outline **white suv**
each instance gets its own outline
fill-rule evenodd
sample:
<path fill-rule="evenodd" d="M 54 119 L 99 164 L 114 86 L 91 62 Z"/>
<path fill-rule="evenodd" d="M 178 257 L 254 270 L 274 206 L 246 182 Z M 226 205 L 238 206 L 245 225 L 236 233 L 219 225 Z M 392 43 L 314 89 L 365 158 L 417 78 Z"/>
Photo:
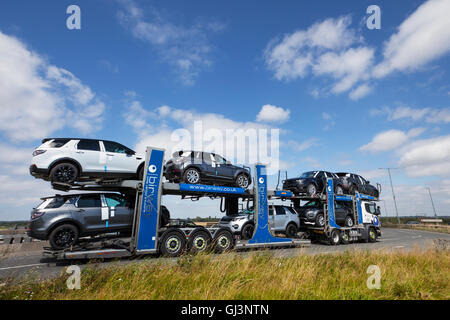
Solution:
<path fill-rule="evenodd" d="M 32 164 L 30 167 L 30 173 L 35 177 L 54 182 L 71 183 L 77 181 L 100 177 L 111 178 L 142 178 L 145 157 L 138 155 L 132 150 L 116 142 L 104 140 L 60 138 L 51 138 L 42 140 L 42 145 L 33 152 Z"/>

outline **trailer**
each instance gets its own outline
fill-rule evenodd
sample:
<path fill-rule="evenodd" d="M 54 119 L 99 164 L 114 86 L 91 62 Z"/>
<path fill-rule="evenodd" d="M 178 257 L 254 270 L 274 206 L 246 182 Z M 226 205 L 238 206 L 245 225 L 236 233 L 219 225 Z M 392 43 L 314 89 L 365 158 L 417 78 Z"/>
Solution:
<path fill-rule="evenodd" d="M 84 241 L 75 247 L 59 251 L 45 249 L 44 254 L 53 256 L 59 259 L 79 259 L 116 258 L 138 256 L 148 254 L 161 254 L 174 257 L 178 256 L 187 251 L 196 252 L 211 250 L 222 252 L 234 249 L 305 246 L 310 244 L 310 240 L 275 237 L 270 231 L 268 216 L 268 199 L 275 198 L 288 199 L 294 195 L 290 192 L 279 190 L 268 190 L 266 170 L 265 166 L 261 164 L 256 164 L 252 190 L 235 187 L 208 185 L 197 185 L 182 183 L 168 183 L 162 181 L 165 149 L 147 147 L 146 154 L 145 168 L 143 180 L 103 181 L 95 181 L 72 184 L 73 185 L 53 184 L 54 189 L 67 191 L 72 190 L 97 191 L 117 191 L 135 194 L 135 204 L 131 238 L 103 238 Z M 213 199 L 222 198 L 225 202 L 225 210 L 227 215 L 234 215 L 239 209 L 239 200 L 252 200 L 255 208 L 255 230 L 252 238 L 248 240 L 242 240 L 234 236 L 230 229 L 222 227 L 206 227 L 177 223 L 160 226 L 161 212 L 161 198 L 167 195 L 179 196 L 183 199 L 190 199 L 195 200 L 205 197 Z M 101 210 L 107 224 L 111 214 L 107 206 Z"/>
<path fill-rule="evenodd" d="M 380 211 L 376 203 L 378 199 L 374 197 L 356 192 L 355 195 L 338 195 L 334 193 L 333 179 L 327 178 L 326 194 L 311 198 L 312 197 L 293 196 L 288 198 L 294 203 L 294 207 L 299 207 L 302 200 L 309 200 L 314 199 L 323 202 L 323 210 L 325 217 L 325 225 L 321 227 L 306 225 L 302 225 L 301 231 L 305 231 L 312 242 L 325 241 L 332 245 L 345 244 L 358 241 L 371 242 L 376 242 L 377 238 L 381 237 L 381 224 L 379 218 Z M 335 210 L 336 203 L 341 203 L 343 202 L 349 204 L 352 210 L 354 225 L 350 227 L 341 226 L 336 223 Z"/>

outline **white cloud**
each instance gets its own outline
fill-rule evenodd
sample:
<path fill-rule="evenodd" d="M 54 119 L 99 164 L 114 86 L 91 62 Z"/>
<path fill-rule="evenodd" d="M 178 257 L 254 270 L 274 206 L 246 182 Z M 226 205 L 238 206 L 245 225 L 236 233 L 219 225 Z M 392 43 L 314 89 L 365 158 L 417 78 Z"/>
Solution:
<path fill-rule="evenodd" d="M 450 136 L 441 136 L 435 138 L 418 140 L 409 144 L 402 149 L 402 154 L 400 158 L 399 163 L 401 166 L 406 168 L 407 173 L 411 176 L 428 176 L 432 175 L 443 176 L 450 176 Z"/>
<path fill-rule="evenodd" d="M 284 122 L 288 120 L 290 116 L 290 110 L 279 107 L 272 105 L 268 104 L 263 106 L 257 116 L 256 120 L 260 122 Z"/>
<path fill-rule="evenodd" d="M 368 84 L 370 80 L 382 78 L 396 70 L 405 71 L 413 71 L 450 52 L 450 19 L 446 16 L 450 9 L 450 2 L 446 0 L 430 0 L 423 4 L 402 23 L 395 34 L 385 43 L 382 60 L 376 64 L 375 59 L 375 49 L 363 44 L 364 39 L 357 36 L 357 32 L 350 26 L 351 20 L 348 16 L 335 19 L 330 18 L 315 24 L 305 30 L 299 30 L 285 36 L 281 39 L 273 39 L 265 49 L 264 54 L 266 67 L 274 73 L 274 77 L 278 80 L 293 80 L 310 75 L 326 77 L 331 82 L 331 88 L 326 90 L 336 94 L 350 91 L 349 96 L 351 100 L 357 100 L 372 92 L 372 86 Z M 312 93 L 314 97 L 318 97 L 319 92 L 316 88 Z"/>
<path fill-rule="evenodd" d="M 384 60 L 374 68 L 374 76 L 379 78 L 387 75 L 396 70 L 403 71 L 417 70 L 418 68 L 447 53 L 450 52 L 450 20 L 447 13 L 450 12 L 450 2 L 447 0 L 429 0 L 423 4 L 399 26 L 396 33 L 392 35 L 385 45 L 384 52 Z"/>
<path fill-rule="evenodd" d="M 316 23 L 306 30 L 300 30 L 285 36 L 281 41 L 272 39 L 265 51 L 265 62 L 269 70 L 273 71 L 276 79 L 281 80 L 292 80 L 307 76 L 310 72 L 317 76 L 329 76 L 334 82 L 331 89 L 332 93 L 341 93 L 349 90 L 359 81 L 368 79 L 370 74 L 369 69 L 373 62 L 374 50 L 368 47 L 362 46 L 353 48 L 349 47 L 360 42 L 354 30 L 350 28 L 351 20 L 349 15 L 335 19 L 329 19 Z M 359 98 L 370 92 L 362 86 L 357 92 L 353 92 L 352 96 Z M 314 91 L 316 96 L 319 91 Z"/>
<path fill-rule="evenodd" d="M 440 109 L 434 108 L 412 108 L 408 106 L 401 106 L 393 109 L 386 107 L 379 109 L 372 110 L 371 115 L 387 115 L 387 118 L 389 121 L 405 119 L 415 121 L 424 120 L 428 123 L 450 123 L 450 108 L 444 108 Z"/>
<path fill-rule="evenodd" d="M 68 71 L 49 64 L 38 54 L 30 50 L 18 39 L 0 32 L 0 104 L 2 108 L 0 115 L 0 130 L 13 140 L 18 141 L 26 141 L 44 137 L 66 125 L 78 129 L 84 134 L 99 129 L 103 118 L 104 104 L 96 98 L 94 93 L 76 77 Z"/>
<path fill-rule="evenodd" d="M 424 132 L 424 128 L 414 128 L 406 133 L 400 130 L 389 130 L 378 134 L 367 144 L 360 147 L 360 151 L 367 151 L 375 153 L 393 150 L 405 144 L 409 139 L 417 136 Z"/>
<path fill-rule="evenodd" d="M 303 141 L 304 142 L 299 143 L 296 141 L 292 140 L 288 141 L 288 146 L 299 152 L 305 151 L 306 150 L 314 146 L 317 146 L 318 144 L 318 139 L 316 138 L 312 138 L 308 139 Z"/>
<path fill-rule="evenodd" d="M 349 97 L 353 100 L 358 100 L 363 97 L 370 93 L 372 90 L 372 88 L 366 84 L 362 84 L 355 89 L 350 92 Z"/>
<path fill-rule="evenodd" d="M 223 30 L 225 26 L 218 22 L 213 22 L 202 24 L 196 24 L 190 27 L 182 26 L 178 26 L 167 21 L 167 18 L 163 17 L 154 9 L 150 12 L 149 17 L 146 17 L 142 9 L 138 7 L 133 0 L 121 0 L 119 1 L 123 9 L 118 12 L 119 21 L 123 27 L 129 30 L 134 37 L 150 44 L 156 49 L 161 59 L 169 63 L 183 84 L 188 85 L 193 85 L 200 72 L 209 67 L 212 63 L 211 54 L 213 48 L 208 38 L 209 35 Z"/>

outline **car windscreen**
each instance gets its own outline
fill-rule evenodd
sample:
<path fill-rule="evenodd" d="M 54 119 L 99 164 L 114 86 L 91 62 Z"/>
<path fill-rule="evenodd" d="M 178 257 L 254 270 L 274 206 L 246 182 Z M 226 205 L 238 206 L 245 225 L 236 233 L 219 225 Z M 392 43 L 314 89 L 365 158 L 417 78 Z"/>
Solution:
<path fill-rule="evenodd" d="M 303 179 L 306 178 L 311 178 L 315 176 L 313 175 L 315 175 L 317 171 L 312 171 L 308 172 L 305 172 L 303 173 L 298 177 Z"/>

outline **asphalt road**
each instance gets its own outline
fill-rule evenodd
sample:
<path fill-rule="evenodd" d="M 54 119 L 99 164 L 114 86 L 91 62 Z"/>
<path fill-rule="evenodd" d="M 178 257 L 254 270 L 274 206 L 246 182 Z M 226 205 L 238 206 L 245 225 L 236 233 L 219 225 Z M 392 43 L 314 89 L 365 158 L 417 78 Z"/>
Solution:
<path fill-rule="evenodd" d="M 357 243 L 346 245 L 333 246 L 322 244 L 313 244 L 309 247 L 303 248 L 294 248 L 274 249 L 270 250 L 276 257 L 283 257 L 294 256 L 304 254 L 331 254 L 337 252 L 342 252 L 348 250 L 388 250 L 392 251 L 401 250 L 411 250 L 417 248 L 425 249 L 433 245 L 434 240 L 439 239 L 444 239 L 450 242 L 450 235 L 446 234 L 424 231 L 385 228 L 381 238 L 375 243 Z M 18 279 L 28 274 L 34 275 L 42 279 L 60 275 L 68 265 L 74 262 L 58 262 L 54 259 L 43 257 L 41 250 L 30 252 L 16 252 L 7 257 L 0 258 L 0 280 L 10 276 Z M 99 263 L 102 267 L 120 264 L 121 265 L 133 263 L 151 263 L 157 259 L 164 259 L 149 256 L 148 257 L 139 259 L 127 259 L 106 261 Z M 86 266 L 86 263 L 81 262 L 76 263 L 82 268 Z M 175 258 L 163 258 L 166 259 L 175 261 Z M 248 254 L 248 252 L 242 252 L 241 254 Z"/>

